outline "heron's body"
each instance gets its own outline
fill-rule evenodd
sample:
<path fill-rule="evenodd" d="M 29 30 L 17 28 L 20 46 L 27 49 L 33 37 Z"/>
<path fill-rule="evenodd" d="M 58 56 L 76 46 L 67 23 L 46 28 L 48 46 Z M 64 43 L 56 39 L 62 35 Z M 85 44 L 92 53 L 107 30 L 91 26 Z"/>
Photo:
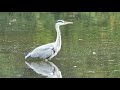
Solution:
<path fill-rule="evenodd" d="M 29 57 L 36 58 L 38 57 L 43 59 L 50 60 L 55 56 L 56 56 L 59 51 L 60 51 L 61 47 L 61 34 L 59 26 L 61 25 L 72 24 L 72 22 L 67 22 L 62 20 L 58 20 L 58 21 L 55 25 L 56 30 L 57 34 L 56 41 L 55 42 L 43 45 L 36 48 L 31 52 L 27 55 L 26 54 L 25 59 Z"/>
<path fill-rule="evenodd" d="M 25 57 L 25 59 L 29 57 L 33 57 L 34 58 L 38 57 L 44 59 L 51 59 L 52 56 L 56 54 L 57 56 L 57 51 L 55 47 L 55 43 L 51 43 L 47 44 L 40 46 L 36 48 Z"/>

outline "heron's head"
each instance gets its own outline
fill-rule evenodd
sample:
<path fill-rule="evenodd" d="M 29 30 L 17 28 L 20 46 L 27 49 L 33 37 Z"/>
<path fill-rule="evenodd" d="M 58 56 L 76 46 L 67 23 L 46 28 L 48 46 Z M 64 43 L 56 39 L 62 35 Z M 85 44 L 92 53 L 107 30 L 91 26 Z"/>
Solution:
<path fill-rule="evenodd" d="M 72 22 L 70 22 L 62 20 L 57 20 L 56 25 L 60 25 L 59 26 L 61 25 L 72 24 L 74 23 Z"/>

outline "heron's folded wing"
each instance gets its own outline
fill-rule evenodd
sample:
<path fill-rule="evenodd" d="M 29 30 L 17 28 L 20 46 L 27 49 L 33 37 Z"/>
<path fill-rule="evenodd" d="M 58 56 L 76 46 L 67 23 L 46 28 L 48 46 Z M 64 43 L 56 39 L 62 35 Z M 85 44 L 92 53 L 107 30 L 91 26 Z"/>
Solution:
<path fill-rule="evenodd" d="M 35 50 L 31 52 L 31 57 L 38 57 L 43 58 L 47 58 L 54 54 L 55 52 L 54 47 L 50 46 L 50 47 L 45 46 L 47 47 L 44 46 L 43 48 L 42 46 L 35 49 Z"/>

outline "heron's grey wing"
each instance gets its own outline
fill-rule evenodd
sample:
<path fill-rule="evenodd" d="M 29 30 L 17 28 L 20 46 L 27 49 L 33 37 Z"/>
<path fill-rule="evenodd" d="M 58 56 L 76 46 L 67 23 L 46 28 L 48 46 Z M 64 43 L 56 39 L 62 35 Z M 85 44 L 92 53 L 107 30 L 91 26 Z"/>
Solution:
<path fill-rule="evenodd" d="M 44 45 L 37 48 L 33 50 L 30 54 L 31 57 L 37 57 L 44 58 L 42 59 L 48 58 L 55 53 L 54 47 L 52 45 L 48 44 L 46 45 Z"/>

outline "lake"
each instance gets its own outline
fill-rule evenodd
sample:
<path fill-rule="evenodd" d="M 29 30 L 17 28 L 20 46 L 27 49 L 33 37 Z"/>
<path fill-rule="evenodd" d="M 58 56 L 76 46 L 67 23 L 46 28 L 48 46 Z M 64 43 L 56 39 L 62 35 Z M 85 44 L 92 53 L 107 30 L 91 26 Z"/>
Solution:
<path fill-rule="evenodd" d="M 31 58 L 25 59 L 25 55 L 31 51 L 38 46 L 49 43 L 54 42 L 56 38 L 55 24 L 57 20 L 63 20 L 72 22 L 74 23 L 70 25 L 60 26 L 62 38 L 62 46 L 60 52 L 50 61 L 53 63 L 58 67 L 61 72 L 63 78 L 119 78 L 120 76 L 120 64 L 119 66 L 120 60 L 120 19 L 120 13 L 118 12 L 0 12 L 0 78 L 42 78 L 42 76 L 34 72 L 33 70 L 29 69 L 25 63 L 25 61 L 30 62 L 39 62 L 44 60 L 36 58 Z"/>

